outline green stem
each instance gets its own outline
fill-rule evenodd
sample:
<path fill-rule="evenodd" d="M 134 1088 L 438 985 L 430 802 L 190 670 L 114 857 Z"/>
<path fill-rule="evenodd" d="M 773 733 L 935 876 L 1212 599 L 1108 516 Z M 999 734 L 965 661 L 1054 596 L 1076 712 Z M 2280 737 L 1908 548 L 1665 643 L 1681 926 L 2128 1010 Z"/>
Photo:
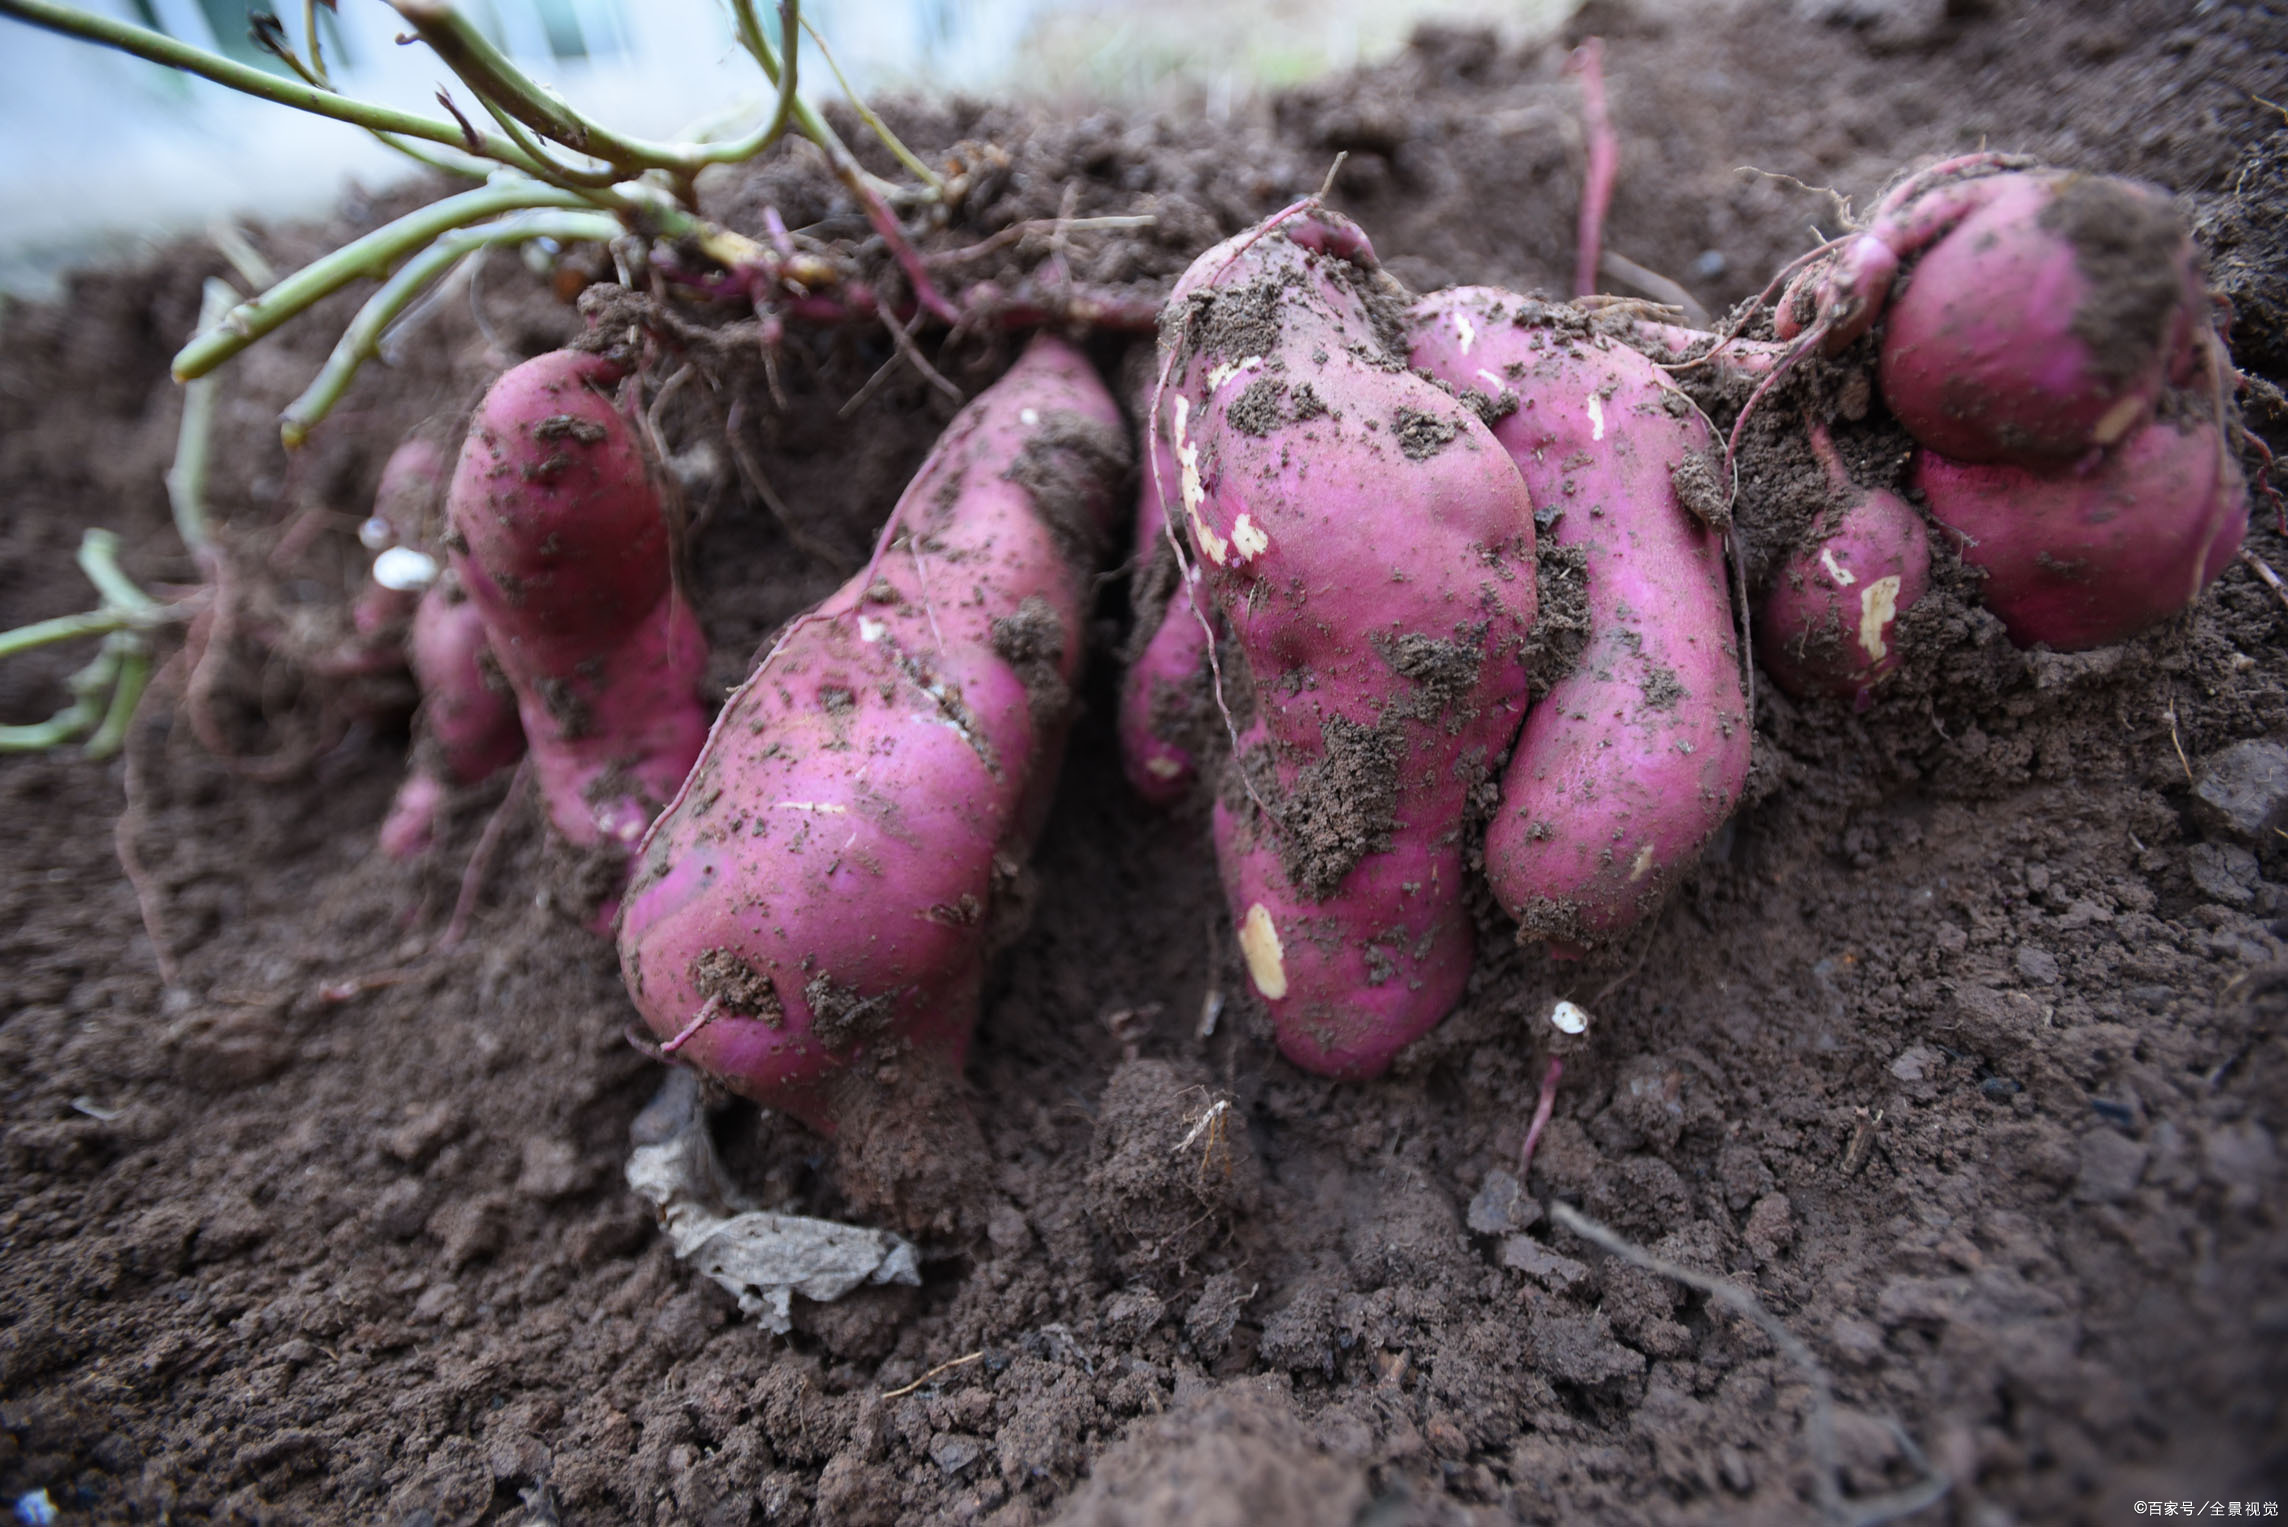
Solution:
<path fill-rule="evenodd" d="M 671 144 L 625 136 L 586 117 L 542 88 L 503 54 L 448 0 L 389 0 L 392 5 L 445 64 L 481 98 L 491 101 L 538 133 L 572 149 L 618 166 L 621 170 L 654 169 L 688 172 L 720 160 L 722 146 Z"/>
<path fill-rule="evenodd" d="M 752 157 L 778 141 L 801 106 L 797 91 L 799 49 L 790 49 L 785 53 L 783 70 L 776 79 L 777 97 L 772 115 L 755 132 L 709 147 L 722 156 L 715 162 L 735 162 Z M 800 17 L 799 0 L 780 0 L 781 39 L 793 37 L 798 24 L 808 26 Z"/>
<path fill-rule="evenodd" d="M 202 559 L 212 544 L 205 513 L 205 484 L 215 385 L 210 377 L 186 384 L 175 459 L 164 480 L 178 534 L 188 549 Z M 221 323 L 237 297 L 235 290 L 217 278 L 209 278 L 204 286 L 197 330 L 202 333 Z"/>
<path fill-rule="evenodd" d="M 570 188 L 599 188 L 608 187 L 628 177 L 618 167 L 608 165 L 596 170 L 581 170 L 555 159 L 543 143 L 502 107 L 487 96 L 479 95 L 479 101 L 505 132 L 541 166 L 540 177 L 553 184 Z"/>
<path fill-rule="evenodd" d="M 808 101 L 796 95 L 792 102 L 791 111 L 796 124 L 808 138 L 825 152 L 839 175 L 855 174 L 873 179 L 858 163 L 844 141 Z M 779 55 L 764 37 L 751 0 L 732 0 L 739 38 L 773 86 L 782 86 L 782 69 Z"/>
<path fill-rule="evenodd" d="M 118 672 L 121 650 L 108 641 L 95 659 L 74 674 L 68 684 L 75 699 L 42 723 L 0 726 L 0 752 L 42 751 L 58 747 L 96 726 L 105 713 L 101 697 Z"/>
<path fill-rule="evenodd" d="M 125 611 L 108 607 L 54 618 L 0 633 L 0 659 L 47 645 L 91 635 L 107 635 L 135 624 L 137 618 Z"/>
<path fill-rule="evenodd" d="M 49 0 L 0 0 L 0 14 L 220 83 L 248 95 L 368 129 L 462 149 L 519 169 L 535 169 L 512 141 L 490 133 L 467 133 L 459 123 L 428 117 L 347 96 L 200 49 L 159 32 Z"/>
<path fill-rule="evenodd" d="M 118 670 L 109 705 L 98 728 L 83 747 L 84 755 L 95 760 L 112 756 L 124 745 L 129 726 L 151 676 L 151 656 L 146 643 L 138 636 L 114 637 L 112 643 L 119 644 Z"/>
<path fill-rule="evenodd" d="M 364 305 L 345 331 L 315 380 L 281 415 L 281 435 L 289 450 L 303 444 L 314 427 L 337 405 L 362 365 L 376 356 L 385 330 L 428 286 L 468 253 L 485 246 L 547 237 L 568 241 L 608 241 L 623 231 L 619 221 L 603 213 L 560 212 L 539 214 L 448 235 L 411 257 Z"/>
<path fill-rule="evenodd" d="M 451 230 L 508 212 L 540 207 L 582 209 L 594 206 L 596 197 L 517 178 L 445 198 L 377 229 L 308 265 L 259 296 L 233 309 L 220 324 L 192 341 L 175 357 L 172 368 L 176 380 L 189 381 L 206 374 L 299 312 L 361 277 L 382 275 L 401 258 Z M 0 0 L 0 7 L 20 1 Z"/>
<path fill-rule="evenodd" d="M 943 180 L 927 164 L 914 155 L 850 85 L 822 34 L 806 18 L 801 25 L 817 46 L 853 108 L 867 126 L 900 163 L 938 194 L 943 195 Z M 795 50 L 788 48 L 787 55 L 791 75 Z"/>
<path fill-rule="evenodd" d="M 102 529 L 89 529 L 84 534 L 76 559 L 80 568 L 103 598 L 105 610 L 117 612 L 122 616 L 121 627 L 147 625 L 162 616 L 167 609 L 138 588 L 118 564 L 119 539 L 115 533 Z"/>

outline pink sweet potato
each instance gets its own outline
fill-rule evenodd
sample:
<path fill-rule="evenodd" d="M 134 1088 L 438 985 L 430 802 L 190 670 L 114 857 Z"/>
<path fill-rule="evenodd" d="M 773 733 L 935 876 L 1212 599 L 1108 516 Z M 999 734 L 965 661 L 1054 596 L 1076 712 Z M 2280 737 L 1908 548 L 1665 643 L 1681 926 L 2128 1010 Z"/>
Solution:
<path fill-rule="evenodd" d="M 1408 312 L 1412 362 L 1458 389 L 1486 395 L 1498 413 L 1492 432 L 1517 465 L 1544 521 L 1543 536 L 1583 559 L 1588 646 L 1525 720 L 1484 845 L 1488 880 L 1527 940 L 1551 940 L 1564 952 L 1604 942 L 1648 913 L 1731 813 L 1745 780 L 1751 745 L 1720 536 L 1684 506 L 1677 473 L 1704 470 L 1710 430 L 1658 367 L 1637 352 L 1542 320 L 1535 305 L 1491 288 L 1462 288 L 1425 298 Z"/>
<path fill-rule="evenodd" d="M 1782 567 L 1767 595 L 1755 630 L 1759 658 L 1785 691 L 1799 698 L 1822 694 L 1853 698 L 1864 707 L 1876 685 L 1903 660 L 1895 635 L 1896 621 L 1928 590 L 1930 557 L 1927 529 L 1918 513 L 1897 494 L 1852 483 L 1824 426 L 1813 420 L 1808 427 L 1811 444 L 1836 493 L 1832 513 L 1820 523 L 1817 539 Z"/>
<path fill-rule="evenodd" d="M 1349 1078 L 1376 1074 L 1458 1000 L 1471 964 L 1474 934 L 1462 899 L 1465 804 L 1513 737 L 1528 696 L 1522 649 L 1535 604 L 1532 503 L 1511 460 L 1468 407 L 1405 368 L 1388 321 L 1389 289 L 1361 232 L 1333 213 L 1295 209 L 1204 254 L 1179 282 L 1162 332 L 1174 336 L 1161 418 L 1176 459 L 1178 501 L 1206 586 L 1246 667 L 1232 678 L 1255 708 L 1214 810 L 1217 852 L 1245 963 L 1290 1059 L 1309 1070 Z"/>
<path fill-rule="evenodd" d="M 2165 193 L 2117 178 L 2044 171 L 1994 175 L 1966 183 L 1976 203 L 1905 267 L 1905 284 L 1891 294 L 1881 341 L 1878 381 L 1888 406 L 1921 444 L 1958 461 L 2044 468 L 2123 441 L 2149 416 L 2171 372 L 2182 370 L 2207 310 L 2192 241 Z"/>
<path fill-rule="evenodd" d="M 445 452 L 425 436 L 413 435 L 404 440 L 385 463 L 375 494 L 368 545 L 386 558 L 391 549 L 423 549 L 425 522 L 450 473 Z M 411 618 L 423 592 L 404 578 L 389 576 L 387 561 L 377 561 L 374 573 L 353 603 L 353 624 L 361 637 L 377 640 L 393 639 Z"/>
<path fill-rule="evenodd" d="M 1124 770 L 1132 787 L 1150 804 L 1167 807 L 1187 797 L 1198 781 L 1201 733 L 1214 719 L 1208 631 L 1193 600 L 1200 570 L 1194 565 L 1188 581 L 1167 543 L 1168 514 L 1161 492 L 1173 493 L 1179 480 L 1178 464 L 1163 440 L 1154 438 L 1149 447 L 1158 460 L 1140 472 L 1134 543 L 1135 572 L 1132 582 L 1137 624 L 1131 640 L 1131 657 L 1123 679 L 1118 728 Z"/>
<path fill-rule="evenodd" d="M 707 723 L 699 692 L 707 658 L 704 637 L 673 579 L 670 528 L 634 430 L 602 390 L 621 378 L 622 369 L 604 357 L 565 351 L 537 357 L 499 377 L 477 411 L 461 454 L 448 499 L 453 567 L 483 620 L 489 644 L 516 697 L 543 800 L 556 829 L 575 846 L 633 845 L 658 809 L 679 787 L 705 736 Z"/>
<path fill-rule="evenodd" d="M 909 1155 L 939 1150 L 924 1115 L 961 1113 L 955 1084 L 977 1013 L 990 936 L 1041 821 L 1059 766 L 1070 688 L 1078 672 L 1091 572 L 1130 461 L 1118 408 L 1081 355 L 1046 335 L 956 418 L 899 502 L 895 539 L 865 571 L 796 623 L 726 707 L 683 791 L 646 838 L 619 931 L 624 976 L 644 1020 L 671 1050 L 733 1090 L 844 1139 L 872 1140 Z"/>
<path fill-rule="evenodd" d="M 1956 538 L 1965 560 L 1987 573 L 1980 599 L 2005 622 L 2014 643 L 2077 651 L 2119 640 L 2182 609 L 2234 558 L 2247 529 L 2247 493 L 2239 468 L 2222 448 L 2216 425 L 2156 419 L 2094 463 L 2043 473 L 2012 467 L 1962 464 L 1927 450 L 1917 453 L 1912 480 L 1926 498 L 1932 518 Z"/>
<path fill-rule="evenodd" d="M 515 703 L 490 654 L 479 610 L 449 573 L 426 591 L 413 617 L 408 656 L 421 694 L 412 764 L 379 833 L 379 846 L 388 857 L 406 859 L 426 849 L 452 788 L 478 783 L 516 762 L 526 746 Z"/>

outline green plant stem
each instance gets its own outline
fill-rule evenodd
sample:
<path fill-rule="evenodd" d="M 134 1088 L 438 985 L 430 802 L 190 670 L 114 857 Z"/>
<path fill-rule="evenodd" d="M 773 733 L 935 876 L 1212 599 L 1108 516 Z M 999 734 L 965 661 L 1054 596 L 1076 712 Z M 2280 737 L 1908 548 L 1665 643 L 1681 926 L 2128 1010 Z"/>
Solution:
<path fill-rule="evenodd" d="M 589 212 L 542 213 L 446 235 L 410 258 L 364 305 L 343 334 L 318 376 L 281 415 L 281 435 L 290 450 L 305 442 L 311 429 L 335 407 L 364 363 L 377 355 L 386 328 L 428 287 L 467 254 L 487 245 L 522 242 L 544 237 L 568 241 L 608 241 L 623 231 L 619 222 L 608 214 Z"/>
<path fill-rule="evenodd" d="M 391 0 L 391 4 L 441 60 L 473 91 L 545 137 L 627 171 L 657 169 L 688 175 L 707 165 L 749 156 L 738 144 L 673 144 L 631 137 L 594 122 L 541 87 L 498 50 L 457 8 L 444 0 Z"/>
<path fill-rule="evenodd" d="M 846 181 L 853 175 L 861 177 L 878 193 L 890 189 L 864 169 L 835 130 L 809 102 L 796 95 L 790 107 L 795 125 L 826 154 L 832 167 Z M 774 87 L 783 85 L 781 58 L 764 37 L 751 0 L 732 0 L 739 38 Z"/>
<path fill-rule="evenodd" d="M 908 148 L 852 87 L 840 67 L 824 37 L 806 18 L 801 27 L 812 38 L 850 103 L 861 119 L 896 159 L 935 193 L 942 195 L 944 187 L 940 176 Z M 796 50 L 789 48 L 786 52 L 790 76 Z"/>
<path fill-rule="evenodd" d="M 108 607 L 54 618 L 0 633 L 0 659 L 43 646 L 91 635 L 107 635 L 135 624 L 137 618 L 127 611 Z"/>
<path fill-rule="evenodd" d="M 467 131 L 460 124 L 361 100 L 206 51 L 158 32 L 50 0 L 0 0 L 0 15 L 122 51 L 149 61 L 214 81 L 248 95 L 368 129 L 470 151 L 485 158 L 528 171 L 536 168 L 513 142 L 495 134 Z"/>
<path fill-rule="evenodd" d="M 773 114 L 757 129 L 741 138 L 728 140 L 721 146 L 730 162 L 748 158 L 778 141 L 802 104 L 797 94 L 799 49 L 789 49 L 785 53 L 783 70 L 774 82 L 778 90 Z M 801 22 L 799 0 L 780 0 L 781 39 L 792 37 Z"/>
<path fill-rule="evenodd" d="M 186 384 L 175 459 L 164 479 L 176 528 L 183 543 L 197 557 L 203 559 L 211 548 L 211 536 L 205 513 L 206 471 L 215 386 L 211 378 L 203 378 Z M 234 289 L 218 278 L 208 278 L 203 289 L 197 332 L 206 332 L 222 322 L 238 297 Z"/>
<path fill-rule="evenodd" d="M 518 178 L 445 198 L 400 218 L 311 263 L 262 294 L 234 308 L 217 327 L 208 330 L 178 352 L 171 370 L 179 382 L 201 377 L 318 300 L 362 277 L 382 277 L 397 261 L 449 231 L 508 212 L 534 208 L 586 209 L 596 205 L 597 197 Z"/>
<path fill-rule="evenodd" d="M 606 187 L 629 177 L 617 166 L 607 165 L 600 169 L 584 170 L 560 162 L 548 151 L 547 147 L 514 117 L 488 97 L 480 95 L 478 100 L 504 131 L 541 166 L 540 177 L 551 183 L 570 188 L 595 188 Z"/>
<path fill-rule="evenodd" d="M 141 634 L 123 634 L 112 638 L 108 645 L 117 644 L 118 662 L 109 705 L 98 728 L 83 746 L 84 756 L 97 759 L 113 756 L 124 745 L 128 729 L 152 673 L 152 663 L 148 643 Z"/>
<path fill-rule="evenodd" d="M 118 564 L 119 539 L 115 533 L 102 529 L 90 529 L 84 533 L 76 559 L 82 571 L 103 597 L 105 609 L 120 611 L 127 617 L 123 625 L 148 625 L 164 615 L 167 608 L 151 598 L 135 585 Z"/>
<path fill-rule="evenodd" d="M 0 752 L 42 751 L 58 747 L 97 725 L 106 712 L 101 700 L 104 689 L 114 682 L 120 663 L 120 649 L 112 644 L 119 639 L 115 636 L 100 650 L 96 658 L 76 672 L 67 683 L 75 699 L 42 723 L 0 726 Z"/>
<path fill-rule="evenodd" d="M 331 88 L 325 63 L 317 16 L 318 0 L 303 0 L 303 22 L 310 69 L 320 87 Z"/>

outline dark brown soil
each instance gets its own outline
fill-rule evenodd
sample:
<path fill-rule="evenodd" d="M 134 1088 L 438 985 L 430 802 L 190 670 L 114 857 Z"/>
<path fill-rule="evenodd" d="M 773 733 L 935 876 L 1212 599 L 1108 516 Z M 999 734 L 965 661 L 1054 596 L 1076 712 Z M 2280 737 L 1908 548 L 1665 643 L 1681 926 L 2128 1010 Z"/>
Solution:
<path fill-rule="evenodd" d="M 2287 857 L 2194 813 L 2190 779 L 2239 739 L 2288 739 L 2288 607 L 2237 565 L 2189 615 L 2121 647 L 2072 656 L 2016 653 L 1951 565 L 1910 636 L 1921 656 L 1871 711 L 1796 706 L 1760 686 L 1757 796 L 1646 936 L 1602 968 L 1519 953 L 1492 912 L 1467 1001 L 1380 1083 L 1336 1086 L 1288 1067 L 1249 1005 L 1198 820 L 1155 817 L 1126 794 L 1111 739 L 1112 663 L 1089 678 L 1025 933 L 998 966 L 968 1077 L 992 1161 L 980 1235 L 927 1262 L 923 1287 L 867 1288 L 769 1337 L 676 1263 L 619 1176 L 631 1123 L 657 1086 L 607 949 L 565 922 L 532 811 L 516 804 L 468 942 L 429 954 L 499 787 L 473 794 L 434 861 L 403 869 L 369 853 L 406 747 L 401 721 L 324 706 L 293 660 L 339 630 L 363 562 L 351 534 L 395 440 L 580 322 L 503 258 L 289 461 L 272 422 L 314 368 L 354 297 L 249 351 L 224 382 L 214 498 L 239 566 L 264 569 L 262 615 L 216 656 L 212 721 L 248 759 L 319 745 L 269 781 L 224 766 L 190 736 L 179 666 L 147 703 L 126 764 L 47 755 L 0 760 L 8 846 L 0 882 L 0 1495 L 44 1490 L 70 1521 L 1308 1523 L 1808 1520 L 1805 1378 L 1752 1323 L 1554 1227 L 1546 1199 L 1564 1199 L 1667 1258 L 1749 1287 L 1833 1373 L 1845 1488 L 1872 1496 L 1918 1475 L 1891 1419 L 1953 1484 L 1924 1522 L 2126 1522 L 2138 1500 L 2275 1501 L 2288 1492 Z M 1987 144 L 2167 184 L 2226 246 L 2217 275 L 2277 342 L 2284 257 L 2276 199 L 2288 96 L 2288 21 L 2267 5 L 2038 5 L 2029 0 L 1593 0 L 1624 150 L 1610 242 L 1718 309 L 1753 289 L 1835 213 L 1782 176 L 1867 196 L 1910 160 Z M 1141 235 L 1075 234 L 1060 256 L 1083 282 L 1163 286 L 1196 250 L 1314 186 L 1343 149 L 1337 197 L 1411 286 L 1483 280 L 1557 290 L 1571 265 L 1578 139 L 1559 51 L 1439 32 L 1399 60 L 1217 123 L 960 106 L 899 116 L 920 148 L 990 140 L 1013 156 L 934 240 L 947 249 L 1029 216 L 1153 210 Z M 792 336 L 783 405 L 689 388 L 665 421 L 692 517 L 691 582 L 727 683 L 768 633 L 848 574 L 952 405 L 902 365 L 838 418 L 892 347 L 856 330 Z M 162 266 L 82 276 L 63 305 L 9 310 L 0 339 L 0 628 L 82 606 L 71 550 L 90 524 L 122 531 L 138 577 L 188 586 L 161 489 L 180 405 L 164 369 L 217 259 L 193 246 Z M 718 1117 L 727 1156 L 759 1202 L 827 1214 L 842 1206 L 825 1147 L 794 1126 L 733 1108 Z M 806 164 L 777 161 L 714 193 L 727 217 L 863 233 Z M 1561 995 L 1592 1010 L 1526 1192 L 1511 1180 Z M 82 655 L 54 649 L 0 664 L 0 720 L 46 715 Z M 1014 353 L 1008 336 L 970 335 L 934 353 L 972 391 Z M 341 227 L 260 233 L 281 268 L 315 256 Z M 143 873 L 164 968 L 115 851 L 114 825 Z M 1117 653 L 1125 614 L 1111 579 L 1093 650 Z M 2251 545 L 2277 567 L 2288 551 L 2259 513 Z"/>

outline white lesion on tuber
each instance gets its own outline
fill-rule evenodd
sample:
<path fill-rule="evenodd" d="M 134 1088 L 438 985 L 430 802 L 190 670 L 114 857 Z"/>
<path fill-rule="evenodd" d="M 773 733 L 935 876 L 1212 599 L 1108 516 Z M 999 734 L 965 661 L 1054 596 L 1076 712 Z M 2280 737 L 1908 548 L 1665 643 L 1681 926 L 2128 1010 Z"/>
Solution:
<path fill-rule="evenodd" d="M 1288 984 L 1284 969 L 1284 949 L 1271 914 L 1263 904 L 1259 902 L 1250 906 L 1238 930 L 1238 940 L 1253 983 L 1266 1000 L 1280 1000 L 1287 994 Z"/>
<path fill-rule="evenodd" d="M 1902 581 L 1899 575 L 1891 575 L 1875 581 L 1864 590 L 1861 596 L 1860 645 L 1872 661 L 1881 661 L 1887 654 L 1888 648 L 1884 633 L 1897 616 L 1897 600 Z"/>

